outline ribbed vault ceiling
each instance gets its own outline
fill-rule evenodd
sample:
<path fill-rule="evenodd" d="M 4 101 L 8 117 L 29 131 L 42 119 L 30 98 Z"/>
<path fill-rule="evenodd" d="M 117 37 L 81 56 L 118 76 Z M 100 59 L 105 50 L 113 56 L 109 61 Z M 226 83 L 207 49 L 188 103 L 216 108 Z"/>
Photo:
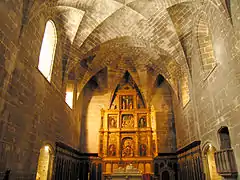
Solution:
<path fill-rule="evenodd" d="M 80 72 L 78 78 L 82 81 L 82 85 L 101 69 L 107 66 L 115 67 L 123 62 L 129 63 L 136 69 L 144 69 L 149 68 L 162 75 L 171 82 L 175 78 L 179 77 L 189 72 L 186 56 L 181 40 L 185 35 L 189 35 L 188 31 L 191 32 L 191 26 L 188 25 L 187 30 L 178 24 L 178 18 L 187 17 L 191 17 L 192 13 L 192 5 L 191 1 L 169 0 L 65 0 L 45 1 L 39 0 L 34 3 L 30 13 L 30 21 L 39 13 L 45 11 L 52 12 L 48 14 L 54 15 L 62 28 L 66 37 L 66 53 L 68 54 L 66 74 L 74 70 Z M 88 66 L 82 67 L 84 63 Z M 88 61 L 89 57 L 93 57 Z"/>

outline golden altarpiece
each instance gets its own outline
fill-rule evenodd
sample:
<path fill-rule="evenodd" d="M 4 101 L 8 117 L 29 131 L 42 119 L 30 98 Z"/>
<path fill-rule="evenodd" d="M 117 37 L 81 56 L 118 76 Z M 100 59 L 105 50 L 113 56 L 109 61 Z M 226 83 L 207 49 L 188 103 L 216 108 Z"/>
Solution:
<path fill-rule="evenodd" d="M 108 110 L 102 110 L 101 115 L 101 125 L 99 133 L 99 155 L 103 161 L 103 175 L 106 176 L 111 175 L 116 169 L 123 168 L 130 164 L 136 168 L 143 174 L 153 174 L 153 158 L 157 155 L 156 148 L 156 130 L 153 131 L 151 119 L 151 110 L 146 108 L 146 107 L 140 92 L 135 84 L 132 79 L 130 79 L 118 85 L 115 91 Z"/>

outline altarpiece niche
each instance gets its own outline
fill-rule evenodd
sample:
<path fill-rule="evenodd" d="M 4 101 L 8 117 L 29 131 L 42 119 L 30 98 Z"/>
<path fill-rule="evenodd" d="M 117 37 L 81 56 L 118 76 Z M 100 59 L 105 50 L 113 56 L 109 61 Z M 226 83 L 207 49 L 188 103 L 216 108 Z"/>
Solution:
<path fill-rule="evenodd" d="M 139 170 L 143 174 L 149 174 L 153 173 L 152 165 L 154 156 L 158 153 L 154 150 L 154 145 L 156 138 L 156 132 L 152 129 L 151 116 L 151 110 L 145 106 L 145 103 L 139 90 L 136 84 L 133 80 L 129 73 L 126 73 L 122 81 L 118 84 L 110 102 L 109 109 L 102 109 L 101 116 L 101 125 L 99 133 L 99 155 L 102 159 L 103 163 L 103 174 L 107 176 L 111 175 L 116 169 L 120 168 L 125 168 L 130 164 Z"/>

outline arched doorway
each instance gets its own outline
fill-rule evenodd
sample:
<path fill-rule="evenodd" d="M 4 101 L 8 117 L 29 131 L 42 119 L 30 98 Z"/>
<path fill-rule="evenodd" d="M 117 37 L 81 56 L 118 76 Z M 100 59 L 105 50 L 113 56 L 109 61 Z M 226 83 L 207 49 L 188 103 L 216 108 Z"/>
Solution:
<path fill-rule="evenodd" d="M 52 148 L 48 145 L 46 145 L 40 149 L 40 152 L 38 160 L 38 164 L 36 176 L 36 180 L 46 180 L 51 179 L 52 173 L 53 157 L 53 152 Z"/>
<path fill-rule="evenodd" d="M 216 151 L 215 147 L 210 144 L 205 148 L 204 155 L 204 165 L 206 177 L 206 180 L 220 180 L 222 179 L 220 175 L 217 172 L 216 165 L 215 161 L 214 154 Z"/>
<path fill-rule="evenodd" d="M 162 179 L 165 180 L 170 180 L 169 172 L 168 171 L 164 171 L 162 174 Z"/>
<path fill-rule="evenodd" d="M 226 127 L 222 127 L 218 132 L 220 140 L 220 148 L 221 150 L 226 149 L 230 149 L 231 147 L 231 142 L 228 128 Z"/>

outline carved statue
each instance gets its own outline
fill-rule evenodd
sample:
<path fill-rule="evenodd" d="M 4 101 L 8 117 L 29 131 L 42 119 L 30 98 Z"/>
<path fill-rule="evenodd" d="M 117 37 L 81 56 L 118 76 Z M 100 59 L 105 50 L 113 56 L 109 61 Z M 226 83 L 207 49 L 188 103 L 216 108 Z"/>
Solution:
<path fill-rule="evenodd" d="M 146 117 L 144 116 L 140 118 L 138 122 L 138 126 L 139 128 L 143 128 L 146 127 Z"/>
<path fill-rule="evenodd" d="M 133 109 L 133 97 L 131 96 L 122 96 L 122 109 Z"/>
<path fill-rule="evenodd" d="M 116 156 L 116 148 L 114 144 L 110 144 L 112 145 L 109 145 L 108 151 L 108 155 L 111 156 Z"/>
<path fill-rule="evenodd" d="M 133 157 L 134 155 L 134 143 L 132 139 L 130 138 L 126 138 L 128 139 L 123 139 L 122 153 L 122 157 Z"/>
<path fill-rule="evenodd" d="M 108 123 L 109 121 L 109 128 L 117 128 L 117 117 L 115 116 L 109 116 Z"/>
<path fill-rule="evenodd" d="M 124 95 L 122 98 L 122 109 L 126 109 L 126 100 Z"/>
<path fill-rule="evenodd" d="M 133 109 L 133 100 L 131 99 L 129 100 L 128 109 Z"/>
<path fill-rule="evenodd" d="M 144 144 L 140 144 L 139 150 L 140 154 L 140 156 L 146 156 L 147 154 L 147 146 Z"/>

